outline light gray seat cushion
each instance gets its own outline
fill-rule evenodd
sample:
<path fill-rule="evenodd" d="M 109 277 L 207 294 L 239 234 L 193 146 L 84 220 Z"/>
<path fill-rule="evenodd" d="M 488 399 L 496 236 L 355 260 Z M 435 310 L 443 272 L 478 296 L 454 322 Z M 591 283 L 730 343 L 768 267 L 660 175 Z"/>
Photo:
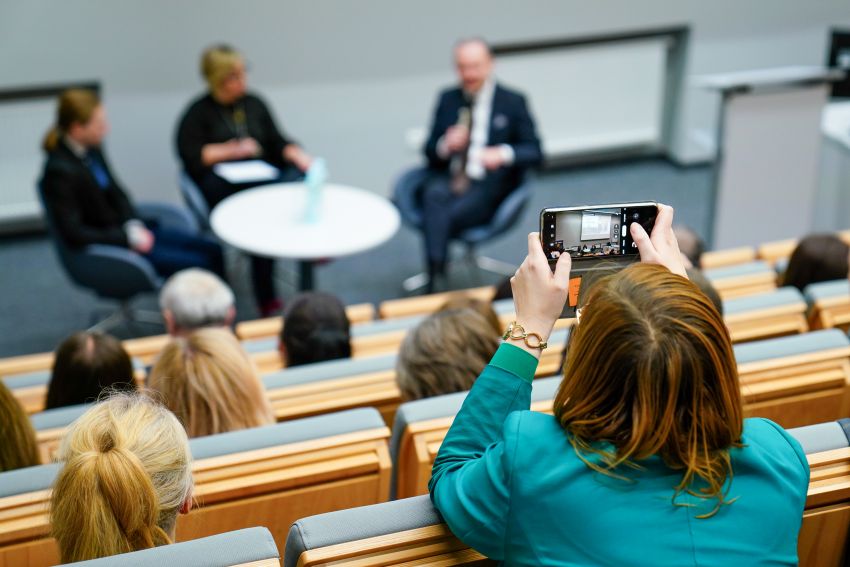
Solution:
<path fill-rule="evenodd" d="M 806 454 L 816 453 L 850 446 L 850 440 L 847 436 L 850 432 L 850 419 L 845 419 L 790 429 L 786 431 L 799 442 Z"/>
<path fill-rule="evenodd" d="M 850 345 L 850 341 L 844 333 L 836 329 L 827 329 L 796 335 L 734 345 L 735 358 L 739 364 L 762 360 L 772 359 L 844 347 Z"/>
<path fill-rule="evenodd" d="M 515 312 L 515 306 L 512 298 L 508 298 L 500 300 L 494 301 L 492 303 L 492 307 L 495 313 L 499 316 Z"/>
<path fill-rule="evenodd" d="M 844 279 L 826 282 L 821 282 L 808 285 L 804 290 L 804 295 L 809 304 L 813 304 L 818 300 L 843 296 L 850 296 L 850 280 Z"/>
<path fill-rule="evenodd" d="M 267 390 L 333 379 L 353 375 L 357 375 L 391 369 L 395 367 L 397 355 L 393 353 L 388 355 L 350 359 L 344 359 L 308 364 L 284 369 L 267 375 L 262 378 L 263 384 Z"/>
<path fill-rule="evenodd" d="M 711 281 L 757 274 L 764 273 L 774 274 L 772 268 L 766 263 L 762 261 L 755 261 L 742 264 L 717 268 L 706 270 L 702 273 Z"/>
<path fill-rule="evenodd" d="M 190 446 L 193 458 L 199 460 L 229 454 L 304 441 L 352 432 L 384 427 L 384 422 L 379 412 L 373 408 L 358 408 L 349 410 L 284 422 L 272 425 L 247 429 L 191 439 Z"/>
<path fill-rule="evenodd" d="M 0 473 L 0 498 L 20 494 L 49 489 L 52 485 L 61 468 L 61 463 L 52 463 L 46 465 L 24 468 Z"/>
<path fill-rule="evenodd" d="M 284 559 L 284 567 L 295 567 L 302 553 L 313 549 L 435 525 L 442 523 L 442 519 L 427 495 L 317 515 L 298 520 L 291 527 L 287 538 Z"/>
<path fill-rule="evenodd" d="M 51 370 L 42 370 L 27 373 L 10 375 L 2 377 L 3 383 L 11 390 L 30 387 L 48 385 L 51 375 Z"/>
<path fill-rule="evenodd" d="M 78 418 L 93 405 L 91 404 L 82 404 L 46 410 L 31 415 L 30 420 L 33 426 L 36 431 L 41 431 L 69 426 L 74 421 Z"/>
<path fill-rule="evenodd" d="M 76 563 L 72 565 L 91 567 L 146 567 L 154 565 L 161 566 L 197 567 L 225 567 L 271 559 L 279 559 L 280 556 L 271 533 L 264 527 L 254 527 L 145 550 Z"/>
<path fill-rule="evenodd" d="M 805 309 L 805 301 L 803 296 L 795 287 L 783 287 L 774 291 L 746 296 L 723 301 L 724 311 L 724 315 L 730 315 L 762 310 L 782 306 L 799 304 Z"/>

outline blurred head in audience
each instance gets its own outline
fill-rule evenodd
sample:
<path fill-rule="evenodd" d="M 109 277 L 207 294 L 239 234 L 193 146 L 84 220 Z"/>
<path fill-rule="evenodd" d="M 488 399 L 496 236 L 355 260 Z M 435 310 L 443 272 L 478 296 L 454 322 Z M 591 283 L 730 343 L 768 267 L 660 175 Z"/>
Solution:
<path fill-rule="evenodd" d="M 678 225 L 672 228 L 679 244 L 679 249 L 683 256 L 687 259 L 686 266 L 699 268 L 701 257 L 705 249 L 705 243 L 693 230 L 686 226 L 682 225 Z"/>
<path fill-rule="evenodd" d="M 173 542 L 177 514 L 189 512 L 193 489 L 191 457 L 185 430 L 171 412 L 143 395 L 116 394 L 94 406 L 71 425 L 60 447 L 59 459 L 65 463 L 54 484 L 50 511 L 52 535 L 56 538 L 63 563 L 94 559 L 158 546 Z"/>
<path fill-rule="evenodd" d="M 120 342 L 114 337 L 96 332 L 83 331 L 73 334 L 62 342 L 56 352 L 45 407 L 49 409 L 92 402 L 97 400 L 103 391 L 108 390 L 132 391 L 136 389 L 133 366 L 130 358 Z"/>
<path fill-rule="evenodd" d="M 493 299 L 493 301 L 497 301 L 505 299 L 512 299 L 513 297 L 512 289 L 510 281 L 510 277 L 506 277 L 497 284 Z"/>
<path fill-rule="evenodd" d="M 197 437 L 269 424 L 275 422 L 262 384 L 253 363 L 236 338 L 229 330 L 220 328 L 203 328 L 183 337 L 175 337 L 161 352 L 148 378 L 149 387 L 160 394 L 163 403 L 172 411 L 184 425 L 190 437 Z"/>
<path fill-rule="evenodd" d="M 718 509 L 724 502 L 724 483 L 731 474 L 730 448 L 740 446 L 743 423 L 737 368 L 729 334 L 719 312 L 695 284 L 659 265 L 637 264 L 595 282 L 584 304 L 580 321 L 571 332 L 563 379 L 554 402 L 554 414 L 570 435 L 570 442 L 589 467 L 604 474 L 616 475 L 612 470 L 620 464 L 633 464 L 657 453 L 670 468 L 684 472 L 676 496 L 698 479 L 706 484 L 699 497 L 717 498 Z M 599 445 L 603 442 L 612 443 L 612 450 Z"/>
<path fill-rule="evenodd" d="M 489 362 L 499 345 L 499 337 L 494 332 L 492 324 L 481 314 L 472 309 L 466 308 L 441 311 L 433 314 L 424 320 L 404 338 L 396 365 L 398 384 L 405 402 L 445 394 L 469 390 L 477 377 Z"/>
<path fill-rule="evenodd" d="M 813 283 L 843 279 L 848 278 L 848 252 L 850 248 L 846 243 L 835 235 L 810 235 L 800 241 L 790 258 L 783 279 L 783 285 L 795 287 L 800 290 Z"/>
<path fill-rule="evenodd" d="M 688 277 L 709 299 L 717 309 L 721 316 L 724 314 L 723 302 L 719 294 L 716 289 L 710 281 L 699 268 L 694 267 L 690 267 L 686 269 L 687 271 Z"/>
<path fill-rule="evenodd" d="M 245 96 L 247 89 L 247 73 L 246 66 L 243 56 L 232 46 L 224 44 L 211 46 L 204 51 L 201 58 L 201 73 L 207 83 L 211 94 L 219 103 L 227 105 L 232 104 Z"/>
<path fill-rule="evenodd" d="M 488 323 L 493 331 L 496 337 L 501 337 L 505 330 L 492 306 L 491 302 L 484 301 L 465 295 L 460 295 L 450 298 L 438 311 L 444 311 L 466 309 L 470 309 L 482 315 Z"/>
<path fill-rule="evenodd" d="M 2 380 L 0 380 L 0 472 L 31 466 L 40 465 L 35 433 L 31 424 L 29 417 Z"/>
<path fill-rule="evenodd" d="M 176 273 L 169 278 L 161 290 L 159 298 L 160 307 L 168 333 L 173 336 L 184 335 L 202 327 L 229 327 L 235 319 L 236 311 L 234 304 L 234 294 L 223 280 L 211 272 L 197 268 L 189 268 Z"/>
<path fill-rule="evenodd" d="M 94 91 L 83 89 L 72 89 L 63 92 L 60 96 L 58 103 L 56 121 L 46 135 L 42 145 L 44 150 L 48 152 L 54 151 L 63 136 L 67 136 L 80 145 L 87 148 L 99 146 L 108 132 L 109 127 L 105 110 L 100 101 L 98 96 Z"/>
<path fill-rule="evenodd" d="M 318 292 L 306 292 L 295 297 L 288 305 L 283 316 L 283 326 L 279 346 L 284 365 L 288 367 L 336 359 L 351 357 L 350 324 L 343 304 L 334 295 Z"/>
<path fill-rule="evenodd" d="M 488 44 L 482 38 L 469 38 L 458 41 L 455 45 L 454 54 L 456 70 L 463 90 L 469 94 L 477 94 L 492 73 L 493 63 L 492 53 Z"/>

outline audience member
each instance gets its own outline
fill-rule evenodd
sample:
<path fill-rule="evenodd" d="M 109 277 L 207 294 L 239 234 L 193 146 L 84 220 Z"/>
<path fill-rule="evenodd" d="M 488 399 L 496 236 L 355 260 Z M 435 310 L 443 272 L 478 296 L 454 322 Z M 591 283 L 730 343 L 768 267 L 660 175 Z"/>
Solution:
<path fill-rule="evenodd" d="M 0 472 L 8 471 L 40 464 L 36 436 L 27 414 L 1 379 L 0 382 Z"/>
<path fill-rule="evenodd" d="M 230 327 L 234 322 L 236 315 L 234 294 L 226 283 L 213 273 L 197 268 L 190 268 L 179 272 L 168 279 L 160 292 L 159 299 L 160 307 L 167 331 L 171 336 L 183 336 L 203 327 Z"/>
<path fill-rule="evenodd" d="M 513 297 L 511 288 L 510 277 L 505 277 L 496 285 L 496 289 L 494 294 L 493 301 L 497 301 L 505 299 L 508 299 Z"/>
<path fill-rule="evenodd" d="M 250 159 L 261 159 L 281 169 L 280 177 L 270 182 L 296 179 L 309 168 L 312 158 L 298 144 L 280 132 L 264 100 L 247 89 L 247 72 L 244 57 L 229 45 L 216 45 L 205 50 L 201 59 L 201 73 L 207 84 L 208 92 L 192 101 L 180 119 L 176 136 L 177 150 L 184 169 L 199 187 L 211 209 L 224 199 L 239 190 L 269 182 L 232 184 L 216 174 L 212 168 L 217 163 Z M 255 298 L 263 316 L 268 316 L 280 310 L 281 302 L 276 295 L 273 282 L 273 259 L 252 255 L 252 274 Z"/>
<path fill-rule="evenodd" d="M 200 266 L 223 274 L 223 259 L 220 246 L 213 240 L 184 231 L 159 226 L 155 220 L 142 219 L 108 165 L 102 144 L 108 129 L 106 111 L 94 91 L 75 89 L 66 91 L 59 98 L 56 124 L 46 135 L 43 145 L 47 157 L 41 182 L 45 204 L 59 235 L 70 248 L 80 248 L 90 244 L 105 244 L 126 247 L 146 257 L 160 275 L 167 276 L 188 266 Z"/>
<path fill-rule="evenodd" d="M 451 530 L 479 552 L 507 564 L 555 565 L 567 558 L 579 564 L 633 565 L 637 553 L 657 564 L 711 563 L 724 564 L 794 564 L 810 470 L 800 445 L 777 424 L 762 418 L 743 419 L 736 362 L 729 335 L 717 310 L 687 277 L 672 228 L 673 209 L 662 206 L 651 237 L 636 223 L 630 227 L 643 261 L 594 283 L 574 330 L 562 381 L 554 402 L 554 416 L 529 411 L 532 379 L 542 350 L 567 297 L 571 264 L 568 254 L 560 257 L 554 274 L 550 271 L 537 234 L 528 235 L 528 256 L 514 276 L 513 289 L 517 312 L 511 340 L 501 346 L 471 390 L 440 447 L 429 486 L 432 499 Z M 611 533 L 617 533 L 617 545 L 611 545 Z"/>
<path fill-rule="evenodd" d="M 489 46 L 482 39 L 467 39 L 456 43 L 454 50 L 454 59 L 460 85 L 440 92 L 425 150 L 431 174 L 423 189 L 423 224 L 429 283 L 429 290 L 433 290 L 435 279 L 445 272 L 450 237 L 463 229 L 488 222 L 503 199 L 521 183 L 527 169 L 542 162 L 540 142 L 524 96 L 497 83 L 493 76 L 493 58 Z"/>
<path fill-rule="evenodd" d="M 701 257 L 705 250 L 705 243 L 695 231 L 684 225 L 678 225 L 673 227 L 673 231 L 678 241 L 680 250 L 688 262 L 685 263 L 686 267 L 692 267 L 699 268 L 701 264 Z"/>
<path fill-rule="evenodd" d="M 495 334 L 491 323 L 481 314 L 470 308 L 444 310 L 430 315 L 405 337 L 400 349 L 396 365 L 396 379 L 404 401 L 409 401 L 468 390 L 496 351 L 499 343 L 499 335 Z"/>
<path fill-rule="evenodd" d="M 94 406 L 71 425 L 60 447 L 59 459 L 65 463 L 58 475 L 52 492 L 50 509 L 51 531 L 57 542 L 62 563 L 87 560 L 140 550 L 174 542 L 176 515 L 188 513 L 191 507 L 193 486 L 190 451 L 185 431 L 172 413 L 143 395 L 116 394 Z"/>
<path fill-rule="evenodd" d="M 71 335 L 62 342 L 56 351 L 46 401 L 46 409 L 50 409 L 96 401 L 105 390 L 131 391 L 136 389 L 132 361 L 119 340 L 111 336 L 95 332 L 83 331 Z"/>
<path fill-rule="evenodd" d="M 835 235 L 824 234 L 822 235 L 810 235 L 801 240 L 791 255 L 783 277 L 783 286 L 792 286 L 802 291 L 809 284 L 848 278 L 848 255 L 850 248 L 845 242 Z"/>
<path fill-rule="evenodd" d="M 202 328 L 184 337 L 175 337 L 161 352 L 148 378 L 149 387 L 160 394 L 162 401 L 181 421 L 190 437 L 198 437 L 274 423 L 274 418 L 261 381 L 252 362 L 235 337 L 229 330 L 217 328 Z"/>
<path fill-rule="evenodd" d="M 443 311 L 469 309 L 478 313 L 487 321 L 494 333 L 494 337 L 501 337 L 504 331 L 503 326 L 500 321 L 490 302 L 483 301 L 464 294 L 460 294 L 450 298 L 441 307 L 438 311 Z"/>
<path fill-rule="evenodd" d="M 330 294 L 318 292 L 304 292 L 291 301 L 284 314 L 283 323 L 279 344 L 279 349 L 284 366 L 288 367 L 330 360 L 346 358 L 351 357 L 350 324 L 344 306 L 339 299 Z"/>

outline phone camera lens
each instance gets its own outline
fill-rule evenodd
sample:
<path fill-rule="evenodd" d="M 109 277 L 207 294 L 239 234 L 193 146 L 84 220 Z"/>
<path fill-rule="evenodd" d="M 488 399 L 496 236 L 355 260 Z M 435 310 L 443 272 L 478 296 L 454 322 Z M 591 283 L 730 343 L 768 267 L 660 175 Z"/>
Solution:
<path fill-rule="evenodd" d="M 640 218 L 640 214 L 638 212 L 634 212 L 632 216 L 633 220 L 638 220 Z"/>

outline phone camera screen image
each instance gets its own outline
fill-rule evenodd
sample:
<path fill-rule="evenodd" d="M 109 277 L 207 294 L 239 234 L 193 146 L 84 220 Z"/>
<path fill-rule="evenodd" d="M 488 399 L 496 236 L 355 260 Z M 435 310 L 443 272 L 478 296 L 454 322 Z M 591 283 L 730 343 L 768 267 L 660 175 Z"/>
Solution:
<path fill-rule="evenodd" d="M 649 234 L 652 230 L 657 212 L 657 206 L 650 204 L 636 204 L 632 206 L 592 207 L 557 210 L 553 209 L 543 210 L 541 232 L 545 253 L 550 261 L 556 260 L 563 254 L 568 254 L 575 260 L 601 260 L 606 258 L 613 259 L 639 255 L 628 226 L 634 223 L 640 223 Z"/>

